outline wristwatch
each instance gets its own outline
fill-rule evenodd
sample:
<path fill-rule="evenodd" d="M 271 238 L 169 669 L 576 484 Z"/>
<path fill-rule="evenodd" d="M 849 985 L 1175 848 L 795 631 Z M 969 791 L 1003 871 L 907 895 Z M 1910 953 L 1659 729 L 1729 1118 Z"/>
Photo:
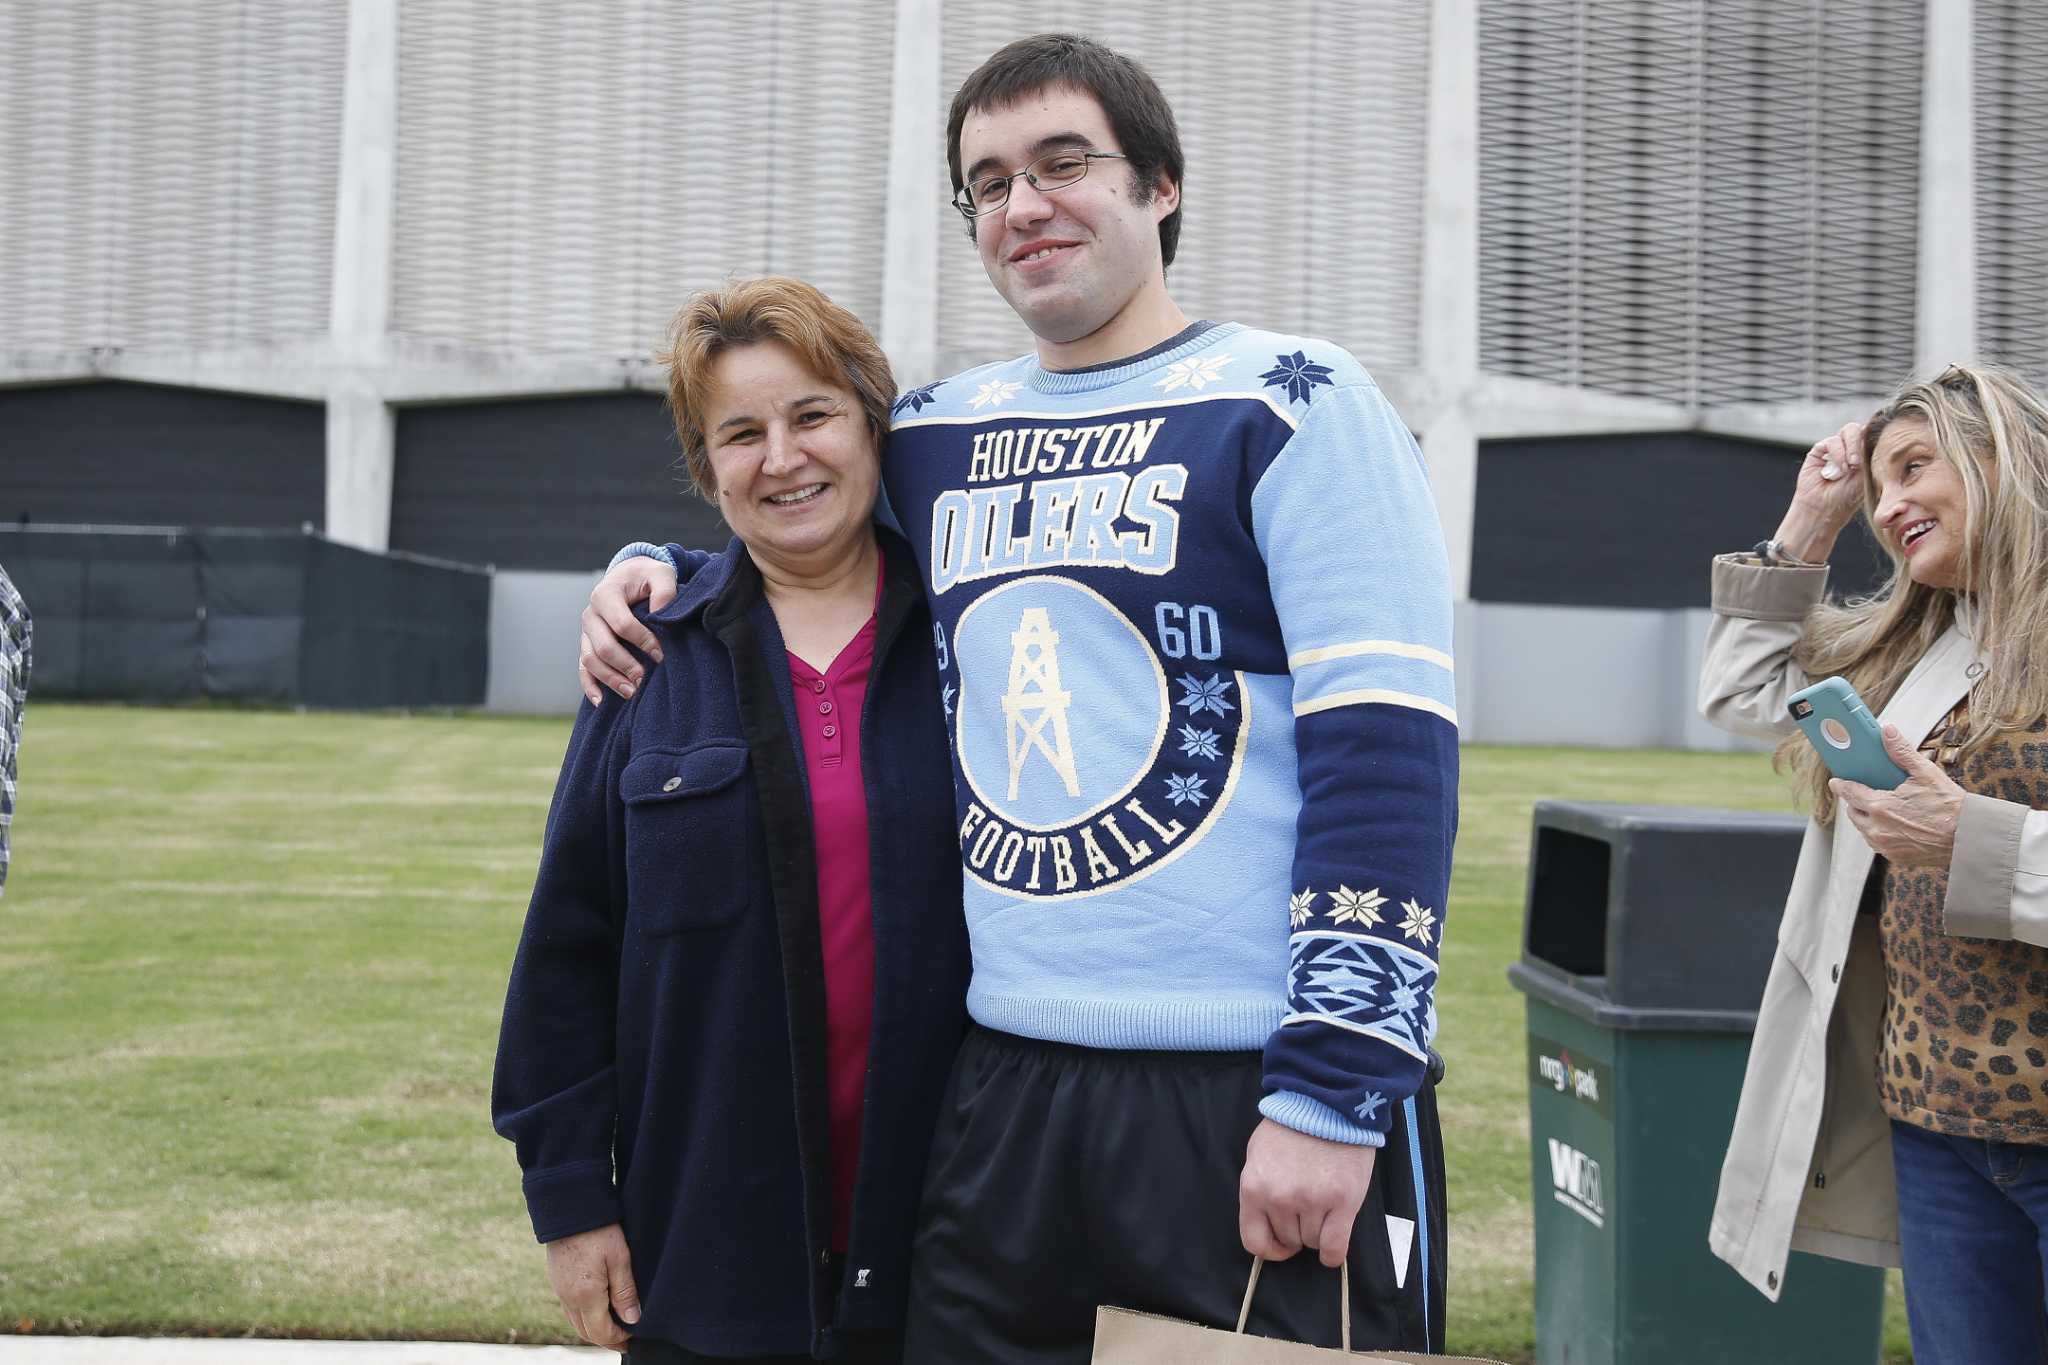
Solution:
<path fill-rule="evenodd" d="M 1820 567 L 1820 565 L 1800 559 L 1790 554 L 1779 540 L 1772 538 L 1758 542 L 1752 549 L 1752 553 L 1760 558 L 1765 567 Z"/>

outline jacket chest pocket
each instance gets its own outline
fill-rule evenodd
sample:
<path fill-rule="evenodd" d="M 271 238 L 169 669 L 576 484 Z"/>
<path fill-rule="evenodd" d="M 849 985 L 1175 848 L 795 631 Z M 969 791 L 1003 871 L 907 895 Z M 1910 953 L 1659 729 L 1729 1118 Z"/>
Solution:
<path fill-rule="evenodd" d="M 730 924 L 739 918 L 750 898 L 752 851 L 757 841 L 751 791 L 744 777 L 749 751 L 740 744 L 714 744 L 682 749 L 663 748 L 639 751 L 627 764 L 620 778 L 620 796 L 624 806 L 629 915 L 645 934 L 664 934 Z"/>
<path fill-rule="evenodd" d="M 1802 906 L 1799 913 L 1786 915 L 1780 925 L 1778 949 L 1810 985 L 1825 985 L 1826 972 L 1818 971 L 1815 965 L 1826 923 L 1825 900 L 1822 906 Z"/>
<path fill-rule="evenodd" d="M 1801 895 L 1795 886 L 1796 912 L 1786 914 L 1780 923 L 1779 948 L 1820 996 L 1831 1000 L 1840 981 L 1846 942 L 1830 951 L 1831 940 L 1846 940 L 1855 926 L 1867 888 L 1881 896 L 1882 863 L 1858 859 L 1830 865 L 1824 882 Z M 1853 874 L 1857 865 L 1863 869 L 1862 879 Z M 1872 888 L 1868 885 L 1874 878 L 1878 885 Z"/>

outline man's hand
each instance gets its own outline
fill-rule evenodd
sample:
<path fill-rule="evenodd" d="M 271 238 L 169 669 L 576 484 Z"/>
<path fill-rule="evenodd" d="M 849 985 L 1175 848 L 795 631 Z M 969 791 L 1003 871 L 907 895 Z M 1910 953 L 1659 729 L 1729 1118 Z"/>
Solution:
<path fill-rule="evenodd" d="M 1264 1118 L 1251 1136 L 1240 1182 L 1240 1234 L 1245 1251 L 1268 1260 L 1286 1260 L 1305 1247 L 1317 1250 L 1324 1266 L 1335 1267 L 1346 1259 L 1355 1220 L 1370 1186 L 1377 1149 L 1311 1137 Z"/>
<path fill-rule="evenodd" d="M 575 1331 L 589 1343 L 624 1352 L 632 1339 L 614 1323 L 610 1310 L 616 1309 L 619 1318 L 629 1324 L 638 1323 L 640 1311 L 627 1243 L 618 1223 L 547 1243 L 549 1279 Z"/>
<path fill-rule="evenodd" d="M 677 592 L 677 571 L 661 561 L 647 556 L 634 556 L 611 568 L 593 590 L 581 617 L 582 631 L 579 650 L 579 686 L 593 706 L 602 704 L 605 687 L 623 697 L 631 697 L 644 678 L 644 668 L 627 648 L 629 644 L 658 663 L 662 657 L 655 636 L 633 613 L 633 605 L 644 600 L 656 612 L 672 602 Z"/>
<path fill-rule="evenodd" d="M 1904 738 L 1895 725 L 1882 727 L 1886 753 L 1906 772 L 1906 780 L 1890 791 L 1881 791 L 1841 778 L 1829 782 L 1839 806 L 1873 850 L 1898 867 L 1949 867 L 1964 793 L 1939 767 Z"/>

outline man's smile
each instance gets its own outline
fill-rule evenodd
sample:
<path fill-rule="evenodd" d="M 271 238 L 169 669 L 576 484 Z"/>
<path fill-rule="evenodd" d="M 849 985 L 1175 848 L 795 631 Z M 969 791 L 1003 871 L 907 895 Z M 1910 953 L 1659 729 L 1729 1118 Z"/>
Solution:
<path fill-rule="evenodd" d="M 1039 239 L 1017 246 L 1009 255 L 1007 263 L 1014 267 L 1040 266 L 1046 263 L 1066 257 L 1082 244 L 1078 241 L 1067 239 Z"/>

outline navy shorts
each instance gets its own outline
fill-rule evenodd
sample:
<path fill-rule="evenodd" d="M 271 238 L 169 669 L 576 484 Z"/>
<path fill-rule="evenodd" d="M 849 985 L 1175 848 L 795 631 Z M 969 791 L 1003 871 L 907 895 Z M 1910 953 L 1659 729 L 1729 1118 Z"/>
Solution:
<path fill-rule="evenodd" d="M 1262 1090 L 1258 1052 L 1116 1051 L 1040 1042 L 975 1027 L 964 1043 L 939 1114 L 913 1261 L 904 1358 L 908 1365 L 1086 1365 L 1091 1355 L 1095 1309 L 1107 1304 L 1225 1327 L 1234 1326 L 1251 1266 L 1238 1232 L 1238 1183 Z M 1400 1108 L 1354 1229 L 1349 1259 L 1354 1349 L 1442 1351 L 1446 1262 L 1443 1163 L 1432 1085 Z M 1247 1328 L 1253 1332 L 1334 1347 L 1339 1341 L 1339 1275 L 1308 1251 L 1264 1269 Z"/>

